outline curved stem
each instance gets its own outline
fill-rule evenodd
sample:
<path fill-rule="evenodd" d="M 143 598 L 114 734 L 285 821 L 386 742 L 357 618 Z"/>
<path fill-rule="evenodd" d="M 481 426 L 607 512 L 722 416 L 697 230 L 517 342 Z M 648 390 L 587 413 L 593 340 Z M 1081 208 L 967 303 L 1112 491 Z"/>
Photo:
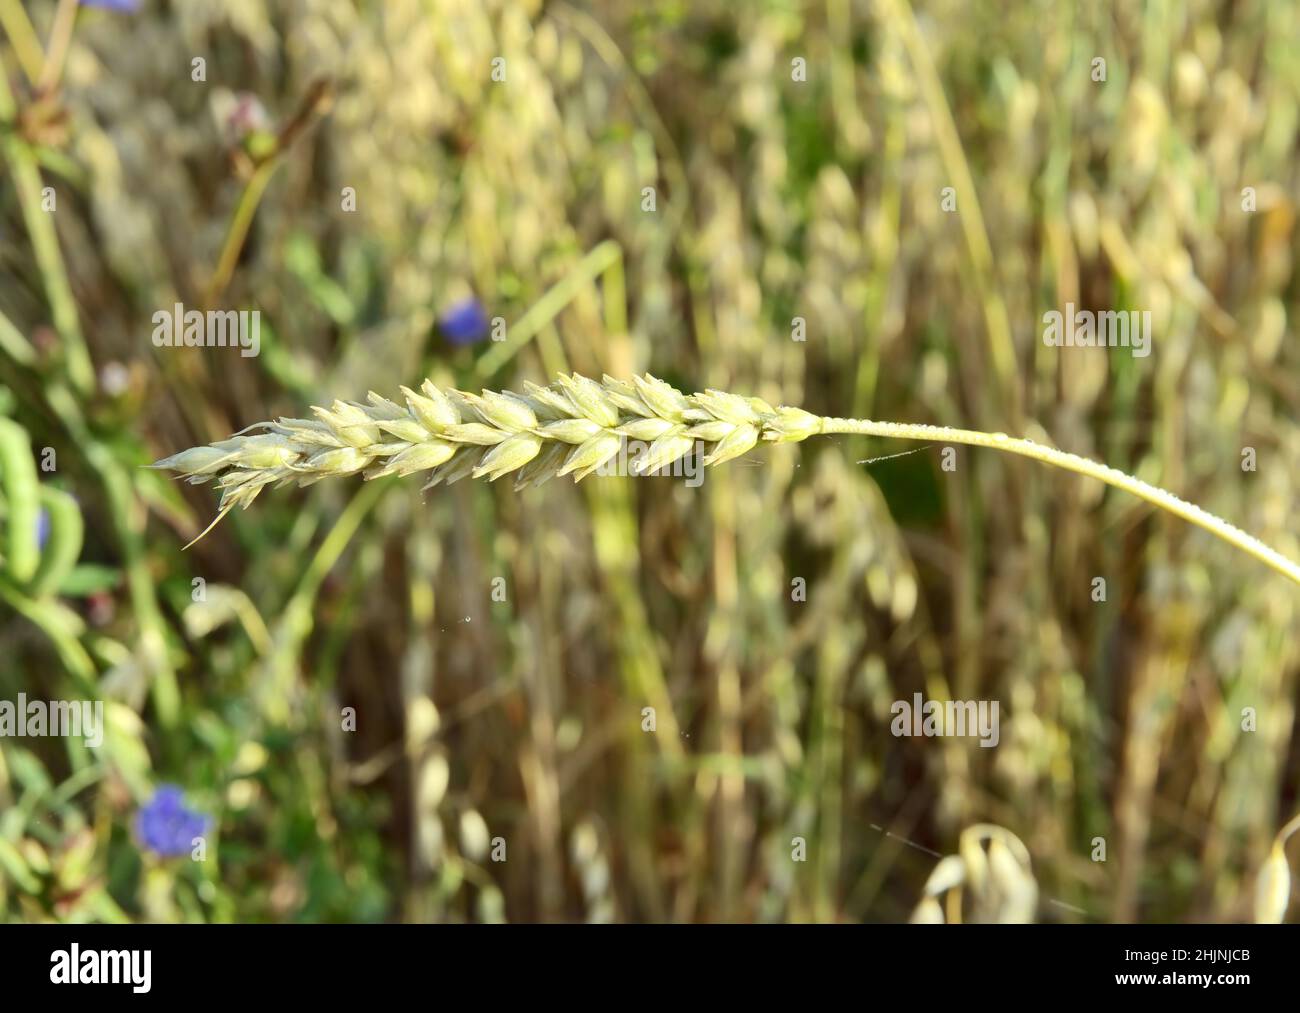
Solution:
<path fill-rule="evenodd" d="M 257 209 L 268 184 L 279 165 L 279 159 L 271 158 L 257 167 L 241 195 L 228 229 L 217 265 L 204 295 L 204 307 L 210 309 L 216 307 L 233 274 Z"/>
<path fill-rule="evenodd" d="M 851 434 L 952 443 L 991 448 L 1015 454 L 1092 478 L 1130 493 L 1188 521 L 1246 552 L 1300 585 L 1300 565 L 1252 536 L 1215 515 L 1168 492 L 1116 469 L 1085 458 L 1025 439 L 1010 437 L 1003 433 L 989 433 L 938 426 L 880 422 L 827 417 L 822 419 L 821 432 L 827 434 Z"/>

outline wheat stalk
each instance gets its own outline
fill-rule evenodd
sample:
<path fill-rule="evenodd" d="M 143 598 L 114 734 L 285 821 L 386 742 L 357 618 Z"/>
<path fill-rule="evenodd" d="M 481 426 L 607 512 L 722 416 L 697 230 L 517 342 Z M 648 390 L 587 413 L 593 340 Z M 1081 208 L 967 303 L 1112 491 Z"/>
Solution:
<path fill-rule="evenodd" d="M 635 475 L 666 468 L 701 442 L 710 446 L 704 465 L 717 465 L 750 451 L 759 441 L 796 442 L 820 434 L 853 434 L 990 447 L 1082 474 L 1133 494 L 1212 533 L 1300 584 L 1300 565 L 1226 521 L 1159 488 L 1106 465 L 1025 439 L 956 428 L 821 417 L 795 407 L 774 407 L 760 399 L 713 390 L 687 395 L 649 374 L 629 383 L 605 376 L 601 383 L 576 374 L 561 375 L 548 388 L 525 382 L 523 393 L 441 391 L 426 379 L 419 393 L 404 387 L 405 408 L 371 391 L 365 404 L 337 401 L 329 408 L 313 407 L 314 419 L 285 418 L 252 426 L 227 440 L 188 450 L 156 462 L 152 467 L 177 471 L 191 483 L 214 481 L 222 493 L 218 515 L 203 535 L 235 506 L 247 508 L 268 484 L 309 485 L 325 477 L 361 474 L 366 478 L 429 472 L 426 488 L 468 476 L 495 478 L 515 473 L 517 489 L 571 473 L 578 482 L 618 454 L 625 438 L 648 442 L 648 450 L 630 464 Z"/>

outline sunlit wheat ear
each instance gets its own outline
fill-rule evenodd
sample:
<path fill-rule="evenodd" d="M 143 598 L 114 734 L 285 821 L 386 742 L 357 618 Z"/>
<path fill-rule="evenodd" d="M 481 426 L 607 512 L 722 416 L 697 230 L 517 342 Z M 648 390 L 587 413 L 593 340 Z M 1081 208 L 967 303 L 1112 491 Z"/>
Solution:
<path fill-rule="evenodd" d="M 1290 900 L 1291 890 L 1291 876 L 1285 850 L 1288 839 L 1300 831 L 1300 815 L 1297 815 L 1278 832 L 1268 857 L 1262 865 L 1256 881 L 1254 912 L 1256 923 L 1280 923 L 1284 920 Z"/>
<path fill-rule="evenodd" d="M 959 854 L 942 858 L 926 882 L 921 899 L 910 918 L 911 923 L 930 924 L 956 923 L 963 920 L 984 923 L 1024 923 L 1035 921 L 1038 891 L 1028 851 L 1018 837 L 1003 828 L 989 824 L 977 824 L 962 832 L 959 842 Z M 968 904 L 963 911 L 963 894 Z"/>
<path fill-rule="evenodd" d="M 703 463 L 712 467 L 746 453 L 760 441 L 797 442 L 819 434 L 853 434 L 993 448 L 1085 475 L 1129 492 L 1220 537 L 1300 584 L 1300 565 L 1218 517 L 1159 488 L 1102 464 L 1025 439 L 955 428 L 816 416 L 797 407 L 774 407 L 760 399 L 713 390 L 687 395 L 649 374 L 626 382 L 606 376 L 600 382 L 575 374 L 561 375 L 548 388 L 525 382 L 523 393 L 441 391 L 426 379 L 418 392 L 403 387 L 404 406 L 371 391 L 365 404 L 336 401 L 329 408 L 313 407 L 313 419 L 287 418 L 255 425 L 211 446 L 190 449 L 156 462 L 152 467 L 176 471 L 192 483 L 214 482 L 222 492 L 217 521 L 237 505 L 246 508 L 268 484 L 309 485 L 324 478 L 361 474 L 366 478 L 427 473 L 426 488 L 469 476 L 494 480 L 513 473 L 517 489 L 566 474 L 580 481 L 617 455 L 623 438 L 647 442 L 648 449 L 631 467 L 637 475 L 665 468 L 703 442 L 709 448 Z"/>

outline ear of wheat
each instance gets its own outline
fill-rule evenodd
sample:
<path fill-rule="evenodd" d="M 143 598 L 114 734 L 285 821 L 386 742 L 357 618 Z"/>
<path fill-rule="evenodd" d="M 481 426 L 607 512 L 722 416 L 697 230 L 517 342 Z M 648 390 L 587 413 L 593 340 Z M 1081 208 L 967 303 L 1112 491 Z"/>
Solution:
<path fill-rule="evenodd" d="M 157 462 L 151 467 L 175 471 L 192 483 L 214 482 L 222 493 L 217 517 L 204 533 L 236 506 L 247 508 L 267 485 L 309 485 L 323 478 L 359 474 L 369 478 L 428 472 L 427 488 L 469 476 L 495 479 L 514 473 L 518 489 L 568 474 L 579 482 L 619 453 L 624 439 L 645 441 L 649 449 L 629 465 L 635 475 L 664 469 L 693 449 L 697 440 L 709 446 L 704 465 L 718 465 L 752 450 L 760 441 L 795 442 L 820 434 L 853 434 L 987 447 L 1015 454 L 1091 477 L 1140 497 L 1220 537 L 1300 584 L 1300 565 L 1226 521 L 1155 486 L 1097 462 L 1022 438 L 946 427 L 821 417 L 796 407 L 774 407 L 761 399 L 712 390 L 687 395 L 649 374 L 628 382 L 605 376 L 601 382 L 576 374 L 560 376 L 548 387 L 525 382 L 523 393 L 442 391 L 426 379 L 418 392 L 402 387 L 405 407 L 371 391 L 366 403 L 335 401 L 331 408 L 313 407 L 314 418 L 285 418 L 252 426 L 227 440 L 187 450 Z"/>

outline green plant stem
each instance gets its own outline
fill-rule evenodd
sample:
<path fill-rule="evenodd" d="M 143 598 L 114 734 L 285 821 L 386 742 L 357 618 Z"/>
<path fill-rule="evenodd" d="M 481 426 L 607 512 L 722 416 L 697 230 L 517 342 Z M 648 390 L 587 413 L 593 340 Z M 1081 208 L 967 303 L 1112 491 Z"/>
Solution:
<path fill-rule="evenodd" d="M 113 455 L 112 451 L 92 434 L 85 422 L 73 392 L 61 383 L 52 380 L 46 387 L 47 400 L 77 445 L 83 448 L 86 461 L 98 477 L 108 499 L 109 514 L 122 551 L 123 563 L 135 618 L 140 628 L 139 653 L 151 677 L 151 690 L 160 723 L 168 729 L 179 720 L 179 686 L 167 652 L 164 621 L 156 598 L 144 546 L 145 512 L 134 495 L 131 475 Z"/>
<path fill-rule="evenodd" d="M 69 378 L 79 394 L 86 395 L 93 391 L 95 382 L 93 366 L 81 329 L 77 310 L 59 247 L 53 215 L 42 208 L 42 185 L 38 166 L 31 149 L 19 135 L 10 129 L 0 133 L 0 142 L 19 200 L 21 212 L 30 237 L 37 264 L 44 282 L 54 325 L 61 341 Z M 16 109 L 4 67 L 0 64 L 0 123 L 12 124 L 16 115 Z"/>
<path fill-rule="evenodd" d="M 1125 491 L 1180 517 L 1253 556 L 1281 574 L 1300 585 L 1300 565 L 1252 536 L 1215 515 L 1168 492 L 1116 469 L 1085 458 L 1025 439 L 1010 437 L 1003 433 L 991 433 L 938 426 L 882 422 L 827 417 L 822 419 L 822 434 L 849 434 L 961 444 L 997 449 L 1092 478 Z"/>
<path fill-rule="evenodd" d="M 84 340 L 51 214 L 41 210 L 40 175 L 31 149 L 17 134 L 6 131 L 0 139 L 0 148 L 9 167 L 50 306 L 55 327 L 62 340 L 67 383 L 52 376 L 45 381 L 46 398 L 100 480 L 108 497 L 111 517 L 122 549 L 130 596 L 140 630 L 140 652 L 151 674 L 151 689 L 161 725 L 171 729 L 179 718 L 179 688 L 167 651 L 163 620 L 155 597 L 143 545 L 144 515 L 137 508 L 130 474 L 92 432 L 81 409 L 81 400 L 94 391 L 95 381 L 92 361 Z M 0 60 L 0 123 L 11 123 L 17 113 L 5 66 Z M 20 349 L 21 332 L 6 320 L 0 327 L 6 336 L 5 346 Z M 81 662 L 61 645 L 60 652 L 66 666 L 76 674 Z M 35 357 L 19 352 L 14 361 L 31 365 Z"/>
<path fill-rule="evenodd" d="M 990 240 L 982 215 L 978 195 L 956 124 L 939 75 L 908 0 L 888 0 L 883 6 L 886 19 L 899 33 L 915 73 L 919 90 L 928 109 L 941 159 L 961 202 L 960 223 L 976 283 L 975 290 L 981 293 L 991 362 L 997 377 L 1009 427 L 1020 427 L 1022 397 L 1017 380 L 1016 354 L 1007 309 L 999 286 Z"/>
<path fill-rule="evenodd" d="M 29 82 L 34 85 L 40 77 L 44 64 L 44 56 L 42 48 L 31 22 L 21 4 L 14 0 L 0 0 L 0 23 Z"/>
<path fill-rule="evenodd" d="M 61 76 L 68 48 L 70 44 L 77 11 L 79 4 L 78 0 L 59 0 L 43 67 L 39 80 L 38 90 L 47 93 L 56 87 Z"/>
<path fill-rule="evenodd" d="M 206 309 L 214 307 L 229 283 L 243 247 L 255 213 L 267 186 L 279 165 L 281 159 L 273 157 L 257 167 L 242 194 L 230 223 L 217 265 L 205 295 L 204 301 Z"/>
<path fill-rule="evenodd" d="M 28 619 L 48 636 L 65 668 L 85 690 L 92 690 L 96 683 L 95 665 L 78 638 L 84 627 L 79 616 L 56 599 L 36 599 L 30 597 L 8 579 L 0 575 L 0 598 L 18 614 Z"/>
<path fill-rule="evenodd" d="M 8 318 L 0 310 L 0 352 L 8 356 L 18 365 L 29 368 L 35 368 L 38 364 L 38 358 L 34 348 L 27 339 Z"/>
<path fill-rule="evenodd" d="M 274 149 L 263 159 L 258 162 L 241 195 L 230 223 L 217 264 L 204 295 L 204 309 L 213 309 L 229 284 L 243 248 L 256 211 L 271 179 L 282 162 L 286 153 L 332 102 L 333 89 L 329 79 L 319 79 L 310 86 L 298 109 L 277 135 Z"/>
<path fill-rule="evenodd" d="M 255 680 L 264 714 L 279 722 L 287 717 L 292 684 L 302 647 L 314 624 L 312 607 L 322 583 L 384 491 L 392 485 L 391 481 L 369 482 L 355 493 L 310 561 L 297 587 L 285 605 L 271 637 L 270 653 L 262 658 L 263 675 Z"/>
<path fill-rule="evenodd" d="M 481 377 L 490 377 L 502 367 L 544 327 L 560 313 L 583 287 L 596 279 L 622 258 L 621 246 L 615 240 L 606 240 L 591 249 L 567 275 L 549 289 L 510 328 L 507 340 L 496 345 L 482 356 L 476 370 Z M 621 283 L 621 272 L 617 276 Z"/>

